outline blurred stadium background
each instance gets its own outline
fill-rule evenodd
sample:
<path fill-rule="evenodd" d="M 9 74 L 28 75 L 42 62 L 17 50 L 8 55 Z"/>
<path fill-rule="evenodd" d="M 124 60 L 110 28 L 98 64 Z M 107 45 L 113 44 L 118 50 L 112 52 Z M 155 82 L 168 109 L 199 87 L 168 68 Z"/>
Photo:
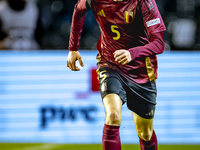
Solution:
<path fill-rule="evenodd" d="M 18 45 L 10 49 L 5 49 L 0 50 L 0 150 L 31 150 L 88 149 L 101 149 L 101 136 L 104 123 L 104 110 L 98 89 L 95 71 L 96 67 L 96 62 L 95 58 L 96 54 L 95 47 L 100 33 L 100 31 L 91 11 L 87 15 L 80 46 L 80 51 L 85 65 L 80 72 L 71 72 L 66 66 L 68 44 L 72 15 L 74 6 L 78 0 L 26 0 L 37 6 L 37 19 L 34 36 L 40 48 L 36 49 L 26 48 L 20 49 Z M 194 150 L 200 149 L 200 40 L 200 0 L 156 0 L 157 4 L 168 30 L 164 33 L 166 46 L 164 54 L 158 55 L 159 67 L 159 80 L 157 80 L 158 90 L 157 108 L 154 125 L 157 134 L 161 150 L 169 149 Z M 123 106 L 122 113 L 121 138 L 124 150 L 139 149 L 138 139 L 131 114 L 127 108 Z M 0 40 L 4 41 L 5 37 L 8 36 L 5 32 L 1 18 L 3 13 L 1 13 L 3 7 L 2 0 L 0 2 L 0 12 L 1 27 Z"/>

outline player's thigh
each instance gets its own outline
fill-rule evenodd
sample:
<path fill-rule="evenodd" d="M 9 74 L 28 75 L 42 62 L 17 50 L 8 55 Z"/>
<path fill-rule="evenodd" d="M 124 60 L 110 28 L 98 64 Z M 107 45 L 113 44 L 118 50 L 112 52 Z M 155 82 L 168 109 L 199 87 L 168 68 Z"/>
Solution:
<path fill-rule="evenodd" d="M 109 125 L 115 125 L 119 126 L 121 122 L 121 112 L 122 102 L 119 96 L 118 95 L 113 93 L 114 94 L 109 94 L 104 97 L 103 99 L 103 103 L 105 108 L 106 114 L 106 124 Z"/>
<path fill-rule="evenodd" d="M 138 135 L 140 138 L 146 141 L 149 141 L 150 140 L 153 133 L 153 118 L 151 119 L 147 119 L 143 118 L 136 114 L 137 113 L 132 112 L 135 125 Z"/>
<path fill-rule="evenodd" d="M 147 119 L 152 119 L 154 116 L 156 107 L 156 103 L 157 91 L 156 86 L 154 81 L 153 81 L 142 84 L 138 84 L 133 82 L 129 82 L 129 87 L 127 91 L 127 105 L 130 110 L 134 112 L 141 117 Z"/>
<path fill-rule="evenodd" d="M 97 70 L 100 87 L 100 91 L 103 102 L 105 108 L 106 114 L 106 124 L 111 125 L 120 125 L 121 121 L 121 108 L 123 103 L 125 103 L 126 99 L 126 92 L 123 87 L 123 82 L 122 84 L 121 79 L 115 70 L 112 69 L 107 67 L 102 67 Z"/>

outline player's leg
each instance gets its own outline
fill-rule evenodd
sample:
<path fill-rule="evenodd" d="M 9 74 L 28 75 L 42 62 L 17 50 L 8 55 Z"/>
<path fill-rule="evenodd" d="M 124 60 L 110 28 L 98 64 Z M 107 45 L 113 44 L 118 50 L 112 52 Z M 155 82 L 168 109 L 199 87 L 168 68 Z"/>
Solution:
<path fill-rule="evenodd" d="M 119 131 L 121 120 L 121 111 L 122 103 L 120 97 L 116 94 L 107 94 L 103 99 L 103 101 L 106 113 L 106 122 L 104 126 L 103 133 L 102 142 L 103 150 L 121 150 L 121 145 Z"/>
<path fill-rule="evenodd" d="M 140 144 L 141 150 L 157 150 L 157 139 L 155 133 L 153 129 L 153 120 L 155 112 L 157 91 L 156 86 L 154 81 L 152 81 L 144 84 L 140 84 L 129 82 L 129 87 L 127 93 L 127 105 L 129 109 L 133 112 L 133 116 L 137 132 L 140 139 Z"/>
<path fill-rule="evenodd" d="M 122 102 L 120 98 L 117 94 L 110 94 L 106 95 L 103 99 L 103 103 L 105 108 L 106 114 L 106 123 L 104 124 L 108 125 L 115 126 L 120 126 L 121 122 L 121 112 Z"/>
<path fill-rule="evenodd" d="M 143 118 L 136 114 L 137 113 L 132 112 L 134 120 L 135 125 L 138 135 L 140 139 L 140 146 L 141 150 L 157 150 L 157 138 L 155 133 L 153 129 L 153 118 L 151 119 L 147 119 Z"/>
<path fill-rule="evenodd" d="M 146 141 L 149 141 L 151 138 L 153 131 L 153 119 L 147 119 L 143 118 L 136 114 L 137 113 L 132 112 L 135 125 L 136 129 L 137 132 L 139 137 L 142 139 Z"/>
<path fill-rule="evenodd" d="M 121 150 L 121 145 L 119 131 L 120 126 L 121 122 L 121 111 L 122 103 L 125 102 L 126 94 L 124 89 L 119 78 L 115 71 L 109 68 L 99 68 L 101 69 L 97 70 L 100 86 L 100 90 L 104 105 L 106 113 L 106 121 L 104 126 L 103 133 L 102 142 L 103 150 Z"/>

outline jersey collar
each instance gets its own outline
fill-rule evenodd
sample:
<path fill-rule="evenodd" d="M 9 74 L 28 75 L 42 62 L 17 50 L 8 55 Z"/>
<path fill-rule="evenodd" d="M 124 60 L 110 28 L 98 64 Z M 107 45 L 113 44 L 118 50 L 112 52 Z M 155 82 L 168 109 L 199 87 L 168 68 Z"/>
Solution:
<path fill-rule="evenodd" d="M 115 2 L 121 2 L 125 0 L 123 0 L 112 0 Z"/>

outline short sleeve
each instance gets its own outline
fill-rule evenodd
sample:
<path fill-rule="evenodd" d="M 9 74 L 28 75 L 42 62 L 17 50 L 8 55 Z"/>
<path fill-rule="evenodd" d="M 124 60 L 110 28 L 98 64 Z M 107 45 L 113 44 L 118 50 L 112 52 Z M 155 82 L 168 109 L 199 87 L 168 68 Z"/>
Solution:
<path fill-rule="evenodd" d="M 166 30 L 163 20 L 157 7 L 155 0 L 141 0 L 140 4 L 141 10 L 143 17 L 144 24 L 147 30 L 148 34 L 151 34 L 164 31 Z"/>

